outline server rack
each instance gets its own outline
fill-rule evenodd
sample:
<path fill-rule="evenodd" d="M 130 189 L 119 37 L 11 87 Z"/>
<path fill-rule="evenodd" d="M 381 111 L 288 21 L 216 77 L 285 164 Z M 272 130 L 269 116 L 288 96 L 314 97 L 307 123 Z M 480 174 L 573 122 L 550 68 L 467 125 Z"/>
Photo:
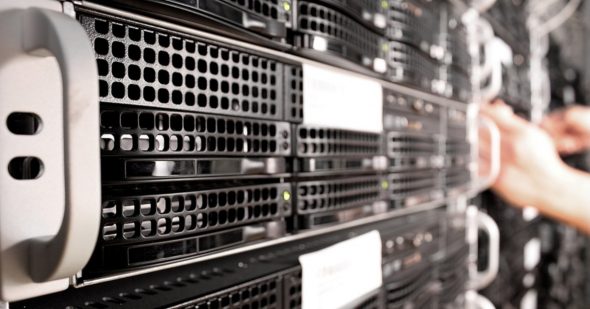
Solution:
<path fill-rule="evenodd" d="M 13 256 L 3 254 L 12 240 L 2 239 L 2 269 L 13 267 L 27 284 L 16 284 L 9 271 L 1 278 L 2 300 L 10 301 L 10 308 L 63 307 L 79 308 L 140 307 L 208 308 L 241 307 L 298 308 L 302 306 L 300 256 L 376 229 L 382 237 L 383 286 L 353 304 L 359 308 L 397 308 L 410 305 L 422 308 L 467 306 L 472 274 L 468 271 L 474 244 L 466 236 L 472 224 L 466 219 L 465 201 L 481 189 L 475 168 L 473 134 L 479 87 L 472 79 L 478 63 L 472 35 L 473 25 L 460 19 L 469 6 L 457 1 L 203 1 L 71 1 L 48 2 L 0 5 L 1 14 L 14 14 L 37 32 L 35 20 L 57 20 L 77 29 L 73 40 L 84 52 L 82 57 L 89 89 L 93 120 L 84 124 L 84 138 L 96 142 L 94 154 L 76 163 L 78 169 L 95 167 L 94 190 L 88 200 L 95 205 L 84 252 L 80 267 L 44 278 L 17 261 L 31 254 L 26 247 Z M 382 130 L 377 132 L 307 122 L 306 69 L 310 65 L 370 82 L 379 88 Z M 23 158 L 10 169 L 11 177 L 33 178 L 41 169 Z M 29 132 L 37 120 L 25 117 L 8 129 Z M 15 31 L 3 26 L 0 38 L 7 39 Z M 31 105 L 45 125 L 53 122 Z M 10 117 L 19 117 L 11 107 L 0 111 Z M 57 68 L 45 63 L 41 69 L 55 73 Z M 528 89 L 516 85 L 507 96 Z M 0 131 L 2 144 L 13 141 Z M 12 200 L 5 199 L 0 206 L 6 209 Z M 56 54 L 55 47 L 40 45 Z M 27 239 L 42 235 L 26 234 Z"/>

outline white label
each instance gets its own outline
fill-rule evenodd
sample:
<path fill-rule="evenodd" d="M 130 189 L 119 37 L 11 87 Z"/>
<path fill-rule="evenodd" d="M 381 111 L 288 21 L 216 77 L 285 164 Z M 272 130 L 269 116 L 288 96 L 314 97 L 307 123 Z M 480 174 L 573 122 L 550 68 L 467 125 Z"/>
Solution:
<path fill-rule="evenodd" d="M 304 63 L 303 68 L 304 72 L 303 85 L 304 91 L 303 96 L 304 102 L 304 123 L 309 125 L 381 133 L 383 129 L 382 111 L 383 97 L 381 84 L 369 79 L 327 69 Z"/>
<path fill-rule="evenodd" d="M 379 232 L 373 231 L 365 234 L 312 253 L 300 256 L 299 261 L 302 267 L 302 309 L 332 309 L 341 308 L 354 302 L 378 288 L 382 285 L 381 250 L 382 246 Z"/>

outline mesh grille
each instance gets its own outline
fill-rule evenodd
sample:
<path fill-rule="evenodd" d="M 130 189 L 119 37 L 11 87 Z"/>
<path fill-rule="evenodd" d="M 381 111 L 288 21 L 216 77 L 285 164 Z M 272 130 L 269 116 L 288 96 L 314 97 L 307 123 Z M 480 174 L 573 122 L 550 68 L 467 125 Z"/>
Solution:
<path fill-rule="evenodd" d="M 413 195 L 426 192 L 430 194 L 435 193 L 435 190 L 440 190 L 440 184 L 438 178 L 438 173 L 433 171 L 425 171 L 423 172 L 409 172 L 392 174 L 389 176 L 391 185 L 392 200 L 398 200 Z"/>
<path fill-rule="evenodd" d="M 283 1 L 285 0 L 278 1 L 280 0 L 223 0 L 238 6 L 247 11 L 275 20 L 282 22 L 289 23 L 291 19 L 290 11 L 286 11 L 284 3 L 290 4 L 291 0 Z"/>
<path fill-rule="evenodd" d="M 441 265 L 440 270 L 440 280 L 442 284 L 442 291 L 440 295 L 440 303 L 449 303 L 454 301 L 461 292 L 465 289 L 468 278 L 467 263 L 467 259 L 469 252 L 469 248 L 467 244 L 464 244 L 453 252 L 449 253 Z"/>
<path fill-rule="evenodd" d="M 468 165 L 471 160 L 471 145 L 467 141 L 463 140 L 446 140 L 446 166 L 450 168 L 457 167 L 464 167 Z"/>
<path fill-rule="evenodd" d="M 333 48 L 332 51 L 340 54 L 345 57 L 360 64 L 366 64 L 363 60 L 368 57 L 371 60 L 379 57 L 380 53 L 381 40 L 379 36 L 351 18 L 327 7 L 317 4 L 304 1 L 299 1 L 298 8 L 298 31 L 303 34 L 316 35 L 333 40 L 343 48 Z M 300 47 L 308 48 L 312 48 L 310 40 L 303 40 Z"/>
<path fill-rule="evenodd" d="M 437 136 L 427 135 L 401 134 L 393 132 L 389 133 L 388 146 L 389 144 L 388 155 L 393 158 L 397 156 L 419 156 L 436 155 L 438 151 L 439 138 Z"/>
<path fill-rule="evenodd" d="M 376 176 L 367 177 L 347 178 L 334 180 L 314 181 L 301 182 L 297 184 L 297 210 L 298 214 L 304 214 L 315 213 L 338 209 L 344 209 L 368 204 L 379 200 L 382 196 L 382 181 L 380 177 Z"/>
<path fill-rule="evenodd" d="M 420 3 L 420 1 L 389 1 L 387 36 L 391 39 L 409 43 L 416 47 L 428 52 L 431 45 L 439 45 L 437 35 L 440 29 L 439 20 L 439 14 L 434 14 L 430 9 L 438 4 L 433 2 L 425 3 Z"/>
<path fill-rule="evenodd" d="M 303 69 L 299 66 L 285 66 L 286 73 L 285 92 L 285 120 L 293 122 L 301 122 L 303 119 Z"/>
<path fill-rule="evenodd" d="M 118 103 L 236 115 L 269 119 L 281 119 L 283 115 L 282 105 L 283 95 L 283 75 L 284 65 L 274 60 L 230 48 L 141 25 L 134 25 L 80 14 L 80 22 L 87 31 L 96 52 L 99 75 L 100 101 L 111 103 Z"/>
<path fill-rule="evenodd" d="M 447 140 L 446 143 L 446 151 L 447 155 L 462 155 L 469 154 L 471 149 L 470 145 L 467 141 L 463 140 Z"/>
<path fill-rule="evenodd" d="M 388 55 L 387 60 L 389 67 L 388 76 L 392 81 L 404 83 L 414 87 L 420 88 L 427 91 L 433 91 L 433 78 L 439 75 L 437 69 L 437 65 L 423 53 L 406 44 L 398 42 L 388 42 Z"/>
<path fill-rule="evenodd" d="M 469 183 L 471 179 L 471 172 L 466 168 L 455 168 L 451 169 L 447 169 L 446 174 L 446 186 L 450 188 L 465 185 Z"/>
<path fill-rule="evenodd" d="M 370 0 L 322 0 L 318 2 L 323 2 L 334 7 L 339 11 L 344 12 L 373 30 L 382 33 L 385 26 L 378 24 L 375 20 L 377 19 L 375 15 L 379 14 L 381 18 L 385 13 L 384 4 L 380 3 L 380 1 Z"/>
<path fill-rule="evenodd" d="M 381 135 L 372 133 L 335 129 L 331 129 L 308 126 L 299 126 L 297 136 L 297 155 L 300 157 L 340 156 L 357 156 L 366 157 L 380 154 Z"/>
<path fill-rule="evenodd" d="M 284 297 L 283 308 L 288 309 L 297 309 L 301 308 L 302 288 L 302 272 L 300 268 L 289 274 L 285 275 L 284 280 Z"/>
<path fill-rule="evenodd" d="M 285 122 L 271 122 L 201 114 L 159 111 L 130 108 L 103 104 L 101 111 L 101 149 L 103 154 L 108 155 L 170 154 L 229 155 L 253 155 L 257 156 L 284 155 L 290 154 L 290 125 Z"/>
<path fill-rule="evenodd" d="M 439 144 L 440 137 L 436 135 L 430 135 L 414 134 L 390 132 L 388 135 L 388 155 L 390 158 L 390 165 L 392 169 L 425 168 L 436 167 L 440 156 L 439 153 L 440 149 Z"/>
<path fill-rule="evenodd" d="M 258 280 L 234 287 L 212 295 L 201 298 L 192 302 L 183 304 L 183 308 L 206 309 L 218 309 L 222 308 L 243 309 L 260 308 L 277 309 L 281 308 L 280 304 L 281 288 L 281 277 L 275 275 L 275 277 Z"/>
<path fill-rule="evenodd" d="M 469 103 L 472 95 L 472 91 L 471 82 L 466 74 L 457 70 L 452 67 L 447 68 L 446 75 L 447 83 L 451 90 L 452 97 L 462 102 Z"/>
<path fill-rule="evenodd" d="M 283 184 L 266 185 L 242 187 L 227 189 L 207 190 L 169 194 L 139 195 L 128 197 L 105 197 L 102 206 L 102 220 L 101 237 L 103 241 L 108 243 L 119 242 L 128 243 L 136 241 L 147 241 L 201 233 L 213 230 L 217 230 L 231 227 L 282 218 L 288 210 L 289 205 L 282 199 L 282 192 L 290 192 L 290 186 Z"/>
<path fill-rule="evenodd" d="M 464 72 L 469 73 L 471 72 L 472 58 L 469 53 L 469 50 L 467 40 L 467 35 L 466 30 L 462 27 L 458 26 L 454 29 L 449 29 L 446 39 L 447 39 L 447 48 L 451 55 L 452 59 L 452 64 L 460 68 Z"/>
<path fill-rule="evenodd" d="M 386 285 L 385 288 L 385 299 L 387 308 L 404 308 L 409 305 L 413 307 L 411 304 L 415 305 L 416 302 L 423 302 L 425 298 L 431 298 L 425 295 L 429 283 L 432 279 L 432 274 L 431 270 L 427 268 L 426 270 L 418 271 L 404 278 Z M 417 308 L 421 308 L 418 305 Z"/>

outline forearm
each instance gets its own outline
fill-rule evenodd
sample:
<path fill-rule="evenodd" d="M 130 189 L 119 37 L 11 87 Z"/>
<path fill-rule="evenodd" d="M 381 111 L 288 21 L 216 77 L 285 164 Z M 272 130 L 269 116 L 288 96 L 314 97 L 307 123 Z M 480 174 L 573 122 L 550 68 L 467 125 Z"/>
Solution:
<path fill-rule="evenodd" d="M 560 173 L 546 179 L 545 191 L 539 193 L 540 197 L 539 201 L 536 206 L 542 214 L 570 225 L 590 235 L 590 174 L 576 170 L 570 167 L 564 166 Z"/>

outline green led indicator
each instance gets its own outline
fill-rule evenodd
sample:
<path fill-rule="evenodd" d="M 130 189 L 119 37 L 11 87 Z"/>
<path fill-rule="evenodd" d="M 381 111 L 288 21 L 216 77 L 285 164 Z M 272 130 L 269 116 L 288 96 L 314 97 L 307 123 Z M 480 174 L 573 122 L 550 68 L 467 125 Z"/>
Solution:
<path fill-rule="evenodd" d="M 290 11 L 291 7 L 291 6 L 290 2 L 285 2 L 287 1 L 283 2 L 283 7 L 285 11 Z"/>
<path fill-rule="evenodd" d="M 283 191 L 282 196 L 284 201 L 290 201 L 291 197 L 291 193 L 288 191 Z"/>
<path fill-rule="evenodd" d="M 381 183 L 382 190 L 383 189 L 385 190 L 389 188 L 389 182 L 387 180 L 383 180 Z"/>
<path fill-rule="evenodd" d="M 384 9 L 388 9 L 389 6 L 388 1 L 381 1 L 381 7 Z"/>

